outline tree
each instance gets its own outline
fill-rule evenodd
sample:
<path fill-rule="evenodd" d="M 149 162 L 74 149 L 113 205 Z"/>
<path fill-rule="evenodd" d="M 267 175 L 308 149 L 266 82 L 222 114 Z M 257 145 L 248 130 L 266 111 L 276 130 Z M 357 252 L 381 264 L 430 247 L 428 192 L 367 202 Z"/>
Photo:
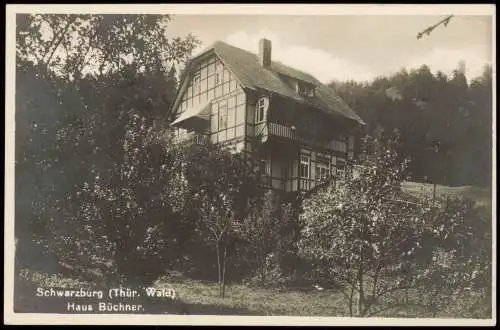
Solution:
<path fill-rule="evenodd" d="M 88 226 L 91 236 L 105 238 L 112 253 L 116 273 L 129 279 L 140 274 L 142 281 L 153 279 L 178 256 L 178 232 L 183 230 L 182 222 L 184 205 L 188 197 L 185 183 L 178 173 L 182 163 L 182 151 L 172 145 L 163 132 L 147 124 L 145 118 L 135 115 L 130 119 L 123 143 L 123 160 L 112 168 L 109 175 L 102 177 L 98 175 L 80 192 L 80 200 L 85 202 L 79 210 L 81 216 L 76 219 L 80 222 L 84 221 Z M 95 211 L 97 221 L 83 215 Z M 96 243 L 92 238 L 88 243 Z"/>
<path fill-rule="evenodd" d="M 131 14 L 123 15 L 107 14 L 103 15 L 71 14 L 67 15 L 57 14 L 20 14 L 16 16 L 17 24 L 16 42 L 17 60 L 32 62 L 44 72 L 54 73 L 69 80 L 77 80 L 88 74 L 99 77 L 109 73 L 118 72 L 127 64 L 133 63 L 140 72 L 158 68 L 168 69 L 172 62 L 182 62 L 189 58 L 190 54 L 200 42 L 190 34 L 183 38 L 179 37 L 169 40 L 166 33 L 168 24 L 172 19 L 170 15 L 139 15 Z"/>
<path fill-rule="evenodd" d="M 246 153 L 234 154 L 215 145 L 209 144 L 203 146 L 192 145 L 186 156 L 184 171 L 186 180 L 189 185 L 193 204 L 198 213 L 199 219 L 198 226 L 199 232 L 208 243 L 212 245 L 215 250 L 217 267 L 217 275 L 221 297 L 225 297 L 226 273 L 228 266 L 229 254 L 234 252 L 234 247 L 240 235 L 238 229 L 242 221 L 248 213 L 254 199 L 258 197 L 260 193 L 259 185 L 260 181 L 259 167 L 255 164 L 255 158 Z"/>
<path fill-rule="evenodd" d="M 134 135 L 145 145 L 136 148 L 150 148 L 164 156 L 156 127 L 156 119 L 163 117 L 174 98 L 176 85 L 174 63 L 186 60 L 198 41 L 193 37 L 167 39 L 165 31 L 171 18 L 167 15 L 17 15 L 17 75 L 16 117 L 16 237 L 21 237 L 19 246 L 26 246 L 32 240 L 40 241 L 42 247 L 57 256 L 57 260 L 78 256 L 83 249 L 77 244 L 112 252 L 109 243 L 96 236 L 103 224 L 91 222 L 93 229 L 81 225 L 99 216 L 99 205 L 94 203 L 97 191 L 89 192 L 90 187 L 117 191 L 118 187 L 110 187 L 109 182 L 116 182 L 128 167 L 136 166 L 133 175 L 145 175 L 155 182 L 165 182 L 165 173 L 160 172 L 160 160 L 150 156 L 133 157 L 125 147 Z M 130 195 L 145 197 L 134 182 L 121 181 Z M 124 218 L 135 219 L 139 210 L 133 209 Z M 144 223 L 138 222 L 138 236 L 142 235 Z M 163 190 L 155 190 L 150 196 L 160 196 Z M 37 233 L 36 238 L 24 236 L 28 233 Z M 157 219 L 147 219 L 154 224 Z M 158 210 L 158 204 L 151 211 Z"/>
<path fill-rule="evenodd" d="M 447 203 L 434 203 L 431 198 L 412 198 L 401 191 L 400 184 L 406 178 L 408 161 L 396 154 L 396 140 L 369 139 L 367 143 L 368 151 L 358 176 L 346 179 L 346 183 L 338 187 L 328 186 L 304 201 L 304 212 L 302 216 L 304 226 L 299 244 L 301 254 L 313 263 L 313 274 L 323 286 L 340 289 L 346 298 L 350 316 L 371 316 L 399 308 L 416 308 L 434 315 L 446 305 L 429 298 L 432 292 L 443 301 L 448 302 L 459 295 L 460 288 L 470 282 L 470 270 L 484 269 L 487 264 L 488 244 L 480 243 L 472 238 L 473 232 L 486 241 L 488 230 L 479 235 L 484 226 L 473 229 L 468 225 L 475 208 L 463 201 L 454 206 Z M 446 250 L 456 254 L 457 267 L 447 268 L 434 259 L 440 248 L 446 246 Z M 480 247 L 482 257 L 473 257 L 462 250 L 463 246 Z M 414 300 L 414 290 L 421 294 Z"/>

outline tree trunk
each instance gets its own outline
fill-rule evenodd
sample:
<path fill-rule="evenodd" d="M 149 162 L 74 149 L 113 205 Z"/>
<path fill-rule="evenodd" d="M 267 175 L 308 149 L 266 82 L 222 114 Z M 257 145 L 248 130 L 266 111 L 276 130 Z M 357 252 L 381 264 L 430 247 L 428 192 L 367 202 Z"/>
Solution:
<path fill-rule="evenodd" d="M 265 257 L 263 258 L 261 258 L 260 267 L 260 277 L 261 285 L 265 285 L 266 270 Z"/>
<path fill-rule="evenodd" d="M 349 300 L 349 309 L 350 317 L 353 317 L 354 315 L 353 307 L 354 293 L 354 286 L 351 286 L 351 290 Z"/>
<path fill-rule="evenodd" d="M 225 298 L 225 279 L 227 263 L 227 248 L 228 247 L 224 246 L 223 260 L 222 267 L 222 292 L 221 297 L 224 298 Z"/>
<path fill-rule="evenodd" d="M 362 265 L 360 265 L 358 273 L 358 280 L 359 290 L 358 294 L 357 307 L 356 316 L 361 317 L 363 313 L 364 301 L 364 291 L 363 284 L 364 286 L 363 279 L 363 269 Z"/>
<path fill-rule="evenodd" d="M 221 267 L 220 250 L 220 246 L 218 240 L 216 243 L 217 267 L 218 273 L 219 296 L 222 296 L 222 289 L 221 285 L 222 281 Z"/>

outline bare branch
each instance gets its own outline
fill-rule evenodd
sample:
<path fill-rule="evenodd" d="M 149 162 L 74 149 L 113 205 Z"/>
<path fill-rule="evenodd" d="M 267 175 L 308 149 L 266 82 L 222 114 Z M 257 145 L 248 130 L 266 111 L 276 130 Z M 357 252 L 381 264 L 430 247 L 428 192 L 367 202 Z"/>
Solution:
<path fill-rule="evenodd" d="M 423 37 L 425 35 L 429 36 L 431 32 L 433 32 L 438 26 L 443 25 L 446 27 L 451 19 L 454 15 L 450 15 L 445 18 L 437 23 L 433 25 L 428 27 L 422 31 L 417 34 L 417 39 L 419 39 Z"/>
<path fill-rule="evenodd" d="M 52 50 L 52 51 L 46 61 L 45 65 L 48 67 L 55 53 L 59 46 L 66 36 L 67 33 L 71 25 L 75 20 L 74 16 L 72 19 L 68 19 L 68 20 L 64 28 L 60 32 L 53 40 L 52 43 L 55 44 Z"/>

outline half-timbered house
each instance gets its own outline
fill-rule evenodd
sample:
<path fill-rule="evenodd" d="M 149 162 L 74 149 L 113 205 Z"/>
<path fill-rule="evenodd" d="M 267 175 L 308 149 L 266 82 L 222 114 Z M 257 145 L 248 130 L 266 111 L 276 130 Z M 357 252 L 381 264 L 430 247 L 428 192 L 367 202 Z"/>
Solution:
<path fill-rule="evenodd" d="M 186 66 L 175 101 L 171 110 L 176 115 L 170 125 L 176 128 L 177 140 L 193 140 L 199 143 L 211 141 L 237 152 L 258 150 L 265 175 L 264 186 L 289 192 L 309 190 L 326 179 L 332 177 L 339 180 L 345 175 L 356 150 L 356 131 L 365 125 L 362 120 L 333 90 L 310 75 L 272 60 L 272 46 L 269 40 L 261 39 L 258 46 L 258 55 L 219 41 L 191 60 Z"/>

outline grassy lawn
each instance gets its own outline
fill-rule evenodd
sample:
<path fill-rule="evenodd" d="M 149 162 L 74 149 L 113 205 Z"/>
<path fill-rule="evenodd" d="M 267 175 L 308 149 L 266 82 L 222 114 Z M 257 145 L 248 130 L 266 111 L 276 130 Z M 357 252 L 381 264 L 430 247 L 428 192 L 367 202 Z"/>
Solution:
<path fill-rule="evenodd" d="M 332 316 L 337 317 L 348 316 L 347 307 L 343 296 L 340 292 L 320 291 L 313 289 L 296 290 L 286 289 L 253 287 L 240 284 L 228 286 L 225 298 L 219 298 L 218 293 L 218 287 L 216 283 L 197 281 L 185 278 L 169 278 L 164 277 L 158 279 L 152 286 L 159 288 L 171 288 L 175 290 L 176 294 L 175 300 L 144 298 L 133 302 L 143 304 L 146 309 L 143 313 L 152 314 L 230 315 L 287 316 L 318 316 L 325 317 Z M 59 274 L 51 274 L 24 270 L 23 277 L 29 285 L 16 290 L 16 312 L 31 312 L 66 313 L 65 308 L 66 300 L 59 298 L 34 298 L 35 287 L 78 288 L 100 288 L 106 292 L 109 288 L 103 282 L 99 283 L 78 280 Z M 486 311 L 487 307 L 477 294 L 470 293 L 459 300 L 436 317 L 487 318 Z M 419 315 L 417 311 L 410 308 L 390 311 L 377 316 L 382 317 L 425 317 L 425 315 Z"/>
<path fill-rule="evenodd" d="M 186 280 L 172 280 L 168 282 L 168 286 L 174 288 L 181 301 L 190 305 L 195 305 L 199 304 L 207 306 L 212 306 L 223 314 L 227 311 L 236 310 L 245 311 L 250 315 L 282 315 L 305 316 L 346 316 L 347 312 L 343 300 L 343 295 L 339 292 L 332 292 L 318 291 L 315 289 L 301 291 L 285 289 L 252 287 L 240 284 L 230 285 L 227 289 L 225 298 L 218 297 L 218 285 L 215 283 Z M 166 282 L 160 280 L 156 282 L 158 286 L 165 285 Z"/>

